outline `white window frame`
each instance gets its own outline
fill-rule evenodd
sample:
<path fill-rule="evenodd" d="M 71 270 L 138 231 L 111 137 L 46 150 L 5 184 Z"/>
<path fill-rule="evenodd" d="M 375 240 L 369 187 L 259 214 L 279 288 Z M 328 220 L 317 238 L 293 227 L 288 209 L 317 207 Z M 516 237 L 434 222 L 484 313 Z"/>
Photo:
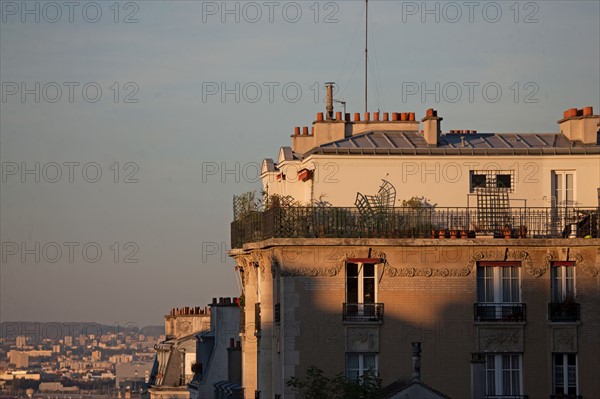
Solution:
<path fill-rule="evenodd" d="M 477 265 L 478 270 L 477 271 L 478 289 L 479 291 L 479 282 L 480 278 L 479 273 L 479 269 L 485 270 L 491 269 L 493 273 L 491 277 L 493 284 L 492 291 L 493 289 L 493 301 L 488 301 L 484 299 L 487 295 L 483 294 L 484 300 L 480 299 L 480 292 L 478 291 L 477 294 L 478 303 L 521 303 L 522 293 L 522 275 L 520 266 L 481 266 Z M 518 301 L 509 301 L 505 300 L 504 296 L 503 283 L 506 278 L 502 276 L 502 270 L 505 268 L 514 268 L 518 271 L 518 275 L 516 278 L 518 281 Z M 486 280 L 491 278 L 483 275 L 483 287 L 485 290 L 485 280 Z M 509 277 L 509 279 L 514 279 L 514 277 Z"/>
<path fill-rule="evenodd" d="M 485 370 L 486 398 L 497 398 L 523 395 L 524 390 L 523 387 L 523 375 L 522 354 L 512 353 L 504 353 L 500 354 L 487 354 L 486 357 Z M 515 370 L 511 368 L 507 369 L 503 368 L 503 364 L 504 356 L 511 356 L 509 357 L 518 356 L 518 393 L 508 392 L 504 394 L 504 382 L 505 370 Z M 488 384 L 488 373 L 493 370 L 494 376 L 494 388 L 493 393 Z M 494 368 L 488 368 L 488 363 L 491 357 L 493 358 Z"/>
<path fill-rule="evenodd" d="M 575 395 L 579 395 L 579 385 L 578 362 L 578 358 L 577 354 L 571 353 L 552 353 L 552 370 L 553 392 L 556 395 L 558 395 L 557 388 L 557 375 L 556 356 L 562 356 L 563 358 L 562 373 L 563 371 L 563 392 L 565 387 L 564 384 L 566 381 L 567 385 L 567 392 L 568 390 L 568 370 L 570 366 L 568 363 L 568 355 L 575 355 L 575 374 L 576 378 L 575 385 L 576 392 Z M 564 394 L 566 398 L 570 394 Z"/>
<path fill-rule="evenodd" d="M 576 269 L 575 265 L 562 265 L 558 266 L 553 264 L 551 266 L 551 287 L 552 303 L 562 303 L 568 300 L 575 300 L 576 296 Z M 568 285 L 567 282 L 569 279 L 573 280 L 572 284 L 573 286 L 572 293 L 572 297 L 569 298 L 567 295 L 567 289 Z M 567 268 L 572 268 L 573 272 L 572 277 L 568 278 L 567 275 Z M 558 278 L 556 274 L 559 269 L 562 274 Z M 557 286 L 557 280 L 560 284 L 560 287 Z M 558 294 L 561 294 L 559 299 Z"/>
<path fill-rule="evenodd" d="M 370 352 L 366 353 L 348 352 L 346 355 L 346 375 L 347 379 L 351 380 L 355 380 L 363 376 L 370 370 L 374 373 L 375 377 L 379 375 L 379 357 L 378 353 L 374 353 Z M 352 369 L 352 372 L 358 372 L 356 377 L 350 375 L 349 362 L 349 356 L 358 356 L 359 369 Z M 365 366 L 365 356 L 373 356 L 375 361 L 375 370 L 367 369 Z"/>
<path fill-rule="evenodd" d="M 364 304 L 364 265 L 366 264 L 373 265 L 374 269 L 374 299 L 373 303 L 378 303 L 378 263 L 362 262 L 354 262 L 350 261 L 346 263 L 346 268 L 350 264 L 356 264 L 358 267 L 358 304 Z M 348 302 L 348 277 L 346 272 L 345 278 L 345 282 L 346 288 L 345 287 L 346 302 Z"/>
<path fill-rule="evenodd" d="M 515 176 L 515 170 L 470 170 L 469 177 L 469 193 L 475 193 L 486 188 L 491 188 L 487 186 L 491 181 L 493 189 L 503 189 L 510 193 L 514 193 L 517 180 Z M 498 187 L 498 181 L 496 177 L 500 175 L 506 175 L 510 176 L 510 187 Z M 475 187 L 473 180 L 474 175 L 479 175 L 486 176 L 486 185 L 483 187 Z"/>
<path fill-rule="evenodd" d="M 574 206 L 577 202 L 577 183 L 576 174 L 575 170 L 553 170 L 551 174 L 551 189 L 552 207 L 570 207 Z M 573 181 L 572 194 L 572 198 L 571 203 L 566 203 L 567 199 L 566 176 L 571 174 Z M 561 202 L 559 199 L 559 187 L 557 187 L 557 180 L 560 181 L 561 186 L 560 191 L 561 196 L 564 197 Z"/>

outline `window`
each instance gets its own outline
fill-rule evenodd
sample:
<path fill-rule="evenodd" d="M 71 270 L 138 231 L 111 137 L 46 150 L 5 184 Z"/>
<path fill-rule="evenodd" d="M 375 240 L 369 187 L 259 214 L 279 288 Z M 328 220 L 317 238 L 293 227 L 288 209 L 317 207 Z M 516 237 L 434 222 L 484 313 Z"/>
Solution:
<path fill-rule="evenodd" d="M 573 171 L 552 171 L 552 206 L 573 206 L 575 203 L 575 198 L 574 194 L 575 190 L 575 176 Z"/>
<path fill-rule="evenodd" d="M 555 353 L 553 356 L 553 391 L 555 395 L 577 395 L 578 393 L 577 354 L 571 354 Z"/>
<path fill-rule="evenodd" d="M 486 355 L 486 398 L 509 398 L 513 396 L 517 397 L 522 394 L 521 358 L 521 354 L 496 354 L 496 355 Z"/>
<path fill-rule="evenodd" d="M 569 261 L 565 262 L 552 262 L 551 267 L 551 302 L 549 305 L 549 320 L 553 322 L 577 322 L 580 318 L 580 305 L 575 302 L 575 262 Z"/>
<path fill-rule="evenodd" d="M 378 355 L 370 353 L 347 353 L 346 358 L 346 375 L 349 380 L 357 380 L 368 372 L 378 376 Z"/>
<path fill-rule="evenodd" d="M 383 317 L 383 309 L 382 304 L 376 304 L 376 298 L 377 294 L 376 267 L 376 263 L 358 262 L 348 262 L 346 266 L 346 302 L 344 305 L 344 319 L 362 319 L 378 321 Z"/>
<path fill-rule="evenodd" d="M 552 299 L 553 303 L 557 303 L 574 302 L 575 296 L 575 269 L 574 262 L 553 262 L 551 268 L 552 282 L 551 280 L 552 288 Z"/>
<path fill-rule="evenodd" d="M 519 321 L 524 321 L 524 315 L 525 305 L 520 303 L 521 299 L 520 274 L 520 262 L 479 262 L 477 269 L 477 303 L 475 309 L 475 313 L 476 321 L 492 321 L 496 320 Z"/>
<path fill-rule="evenodd" d="M 514 192 L 514 171 L 498 170 L 472 170 L 470 173 L 470 192 L 473 193 L 487 189 L 504 189 L 509 192 Z"/>

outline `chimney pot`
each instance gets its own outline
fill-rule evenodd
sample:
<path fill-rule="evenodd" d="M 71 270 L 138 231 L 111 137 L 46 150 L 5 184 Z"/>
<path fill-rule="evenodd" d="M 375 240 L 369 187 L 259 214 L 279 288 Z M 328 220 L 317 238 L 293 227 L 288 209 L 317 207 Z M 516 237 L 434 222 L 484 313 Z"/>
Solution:
<path fill-rule="evenodd" d="M 346 122 L 350 122 L 351 121 L 351 117 L 350 113 L 345 113 L 344 117 Z"/>
<path fill-rule="evenodd" d="M 389 114 L 388 112 L 384 112 L 383 115 L 383 121 L 389 121 Z"/>
<path fill-rule="evenodd" d="M 380 113 L 378 112 L 374 112 L 373 115 L 373 121 L 379 121 L 379 119 Z"/>
<path fill-rule="evenodd" d="M 592 106 L 588 106 L 583 108 L 583 116 L 589 116 L 593 115 L 593 108 Z"/>
<path fill-rule="evenodd" d="M 365 112 L 364 115 L 364 119 L 366 122 L 370 121 L 370 114 L 369 112 Z"/>
<path fill-rule="evenodd" d="M 311 135 L 314 135 L 315 128 L 314 125 L 311 129 Z"/>
<path fill-rule="evenodd" d="M 317 121 L 323 121 L 324 116 L 323 112 L 318 112 L 317 115 Z"/>
<path fill-rule="evenodd" d="M 239 339 L 236 343 L 236 347 L 237 349 L 241 349 L 241 342 Z"/>
<path fill-rule="evenodd" d="M 230 343 L 229 347 L 232 348 L 234 348 L 235 344 L 235 340 L 234 338 L 230 338 Z"/>
<path fill-rule="evenodd" d="M 294 130 L 294 135 L 296 136 L 300 135 L 300 127 L 295 127 Z"/>
<path fill-rule="evenodd" d="M 568 117 L 572 117 L 577 116 L 577 108 L 571 108 L 567 110 L 568 114 L 569 114 Z"/>
<path fill-rule="evenodd" d="M 336 112 L 336 120 L 341 121 L 342 119 L 342 112 L 338 112 L 340 111 Z"/>
<path fill-rule="evenodd" d="M 435 116 L 433 114 L 433 109 L 431 108 L 429 109 L 427 109 L 426 112 L 426 117 L 431 117 Z"/>
<path fill-rule="evenodd" d="M 408 114 L 405 112 L 404 112 L 400 114 L 400 120 L 403 121 L 407 121 L 408 119 Z"/>
<path fill-rule="evenodd" d="M 213 297 L 212 299 L 212 303 L 213 305 L 217 304 L 217 298 Z"/>
<path fill-rule="evenodd" d="M 392 121 L 398 121 L 399 119 L 399 113 L 397 112 L 393 112 L 392 115 Z"/>
<path fill-rule="evenodd" d="M 415 121 L 415 114 L 414 112 L 410 112 L 409 114 L 408 112 L 409 121 Z"/>
<path fill-rule="evenodd" d="M 333 120 L 333 109 L 334 111 L 333 102 L 333 82 L 330 82 L 326 83 L 326 107 L 327 115 L 326 113 L 327 118 L 325 119 L 329 120 Z"/>
<path fill-rule="evenodd" d="M 306 126 L 304 127 L 303 128 L 303 135 L 306 135 L 307 137 L 308 133 L 308 127 Z"/>
<path fill-rule="evenodd" d="M 359 122 L 360 120 L 360 113 L 354 113 L 354 122 Z"/>

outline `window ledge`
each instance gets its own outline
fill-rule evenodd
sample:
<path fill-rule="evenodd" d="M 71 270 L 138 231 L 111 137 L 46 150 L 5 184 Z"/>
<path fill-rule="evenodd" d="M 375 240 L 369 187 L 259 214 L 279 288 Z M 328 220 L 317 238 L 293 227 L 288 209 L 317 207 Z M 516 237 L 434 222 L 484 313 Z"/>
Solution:
<path fill-rule="evenodd" d="M 569 326 L 576 325 L 578 326 L 582 324 L 583 323 L 579 320 L 575 321 L 547 321 L 547 324 L 550 326 L 558 326 L 565 325 Z"/>
<path fill-rule="evenodd" d="M 474 325 L 477 326 L 523 326 L 527 325 L 527 321 L 508 321 L 499 320 L 495 321 L 474 321 Z M 573 323 L 568 323 L 571 324 Z"/>
<path fill-rule="evenodd" d="M 383 320 L 343 320 L 343 325 L 381 325 L 383 324 Z"/>

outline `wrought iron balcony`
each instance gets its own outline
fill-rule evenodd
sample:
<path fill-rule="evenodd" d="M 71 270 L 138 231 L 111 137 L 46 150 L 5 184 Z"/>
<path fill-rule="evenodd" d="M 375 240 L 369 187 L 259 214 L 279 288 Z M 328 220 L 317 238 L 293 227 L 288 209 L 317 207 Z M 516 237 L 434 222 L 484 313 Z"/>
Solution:
<path fill-rule="evenodd" d="M 508 322 L 512 321 L 519 322 L 526 320 L 526 304 L 522 303 L 476 303 L 474 306 L 474 321 L 489 321 Z"/>
<path fill-rule="evenodd" d="M 231 238 L 232 248 L 241 248 L 243 244 L 273 238 L 444 238 L 474 238 L 476 234 L 493 235 L 498 238 L 581 238 L 585 237 L 598 238 L 600 218 L 598 208 L 580 208 L 548 207 L 544 208 L 516 207 L 501 209 L 456 208 L 426 207 L 418 208 L 404 207 L 386 208 L 370 213 L 361 212 L 359 208 L 279 206 L 262 210 L 236 211 L 235 219 L 231 224 Z"/>
<path fill-rule="evenodd" d="M 548 303 L 548 315 L 549 321 L 556 322 L 575 322 L 580 320 L 580 304 L 568 302 L 569 303 Z"/>
<path fill-rule="evenodd" d="M 343 321 L 362 322 L 377 322 L 379 323 L 383 321 L 384 309 L 384 303 L 343 303 Z"/>
<path fill-rule="evenodd" d="M 550 399 L 583 399 L 583 396 L 581 395 L 569 394 L 559 394 L 557 395 L 550 395 Z"/>

